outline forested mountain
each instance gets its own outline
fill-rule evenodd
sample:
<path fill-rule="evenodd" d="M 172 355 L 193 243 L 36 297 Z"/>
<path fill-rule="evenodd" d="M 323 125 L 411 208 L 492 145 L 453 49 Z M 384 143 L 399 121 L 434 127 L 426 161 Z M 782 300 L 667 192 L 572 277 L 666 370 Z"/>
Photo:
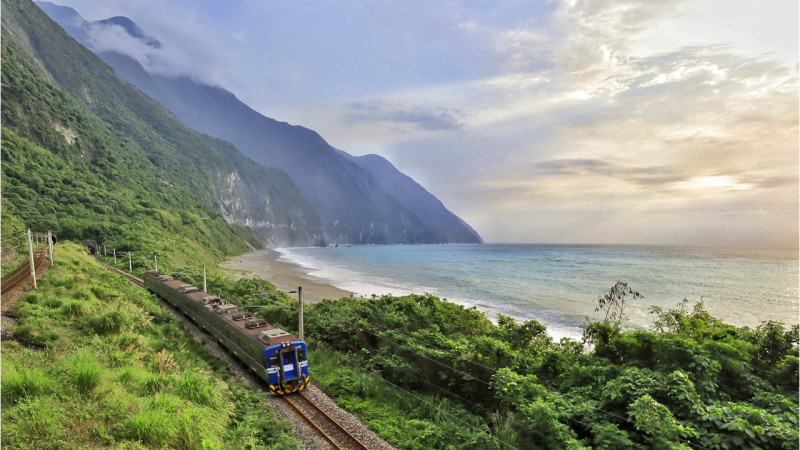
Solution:
<path fill-rule="evenodd" d="M 230 254 L 247 250 L 246 241 L 259 246 L 261 239 L 244 227 L 249 227 L 270 243 L 284 245 L 307 245 L 323 243 L 322 224 L 290 178 L 283 171 L 255 164 L 225 141 L 197 133 L 140 90 L 120 78 L 107 64 L 67 35 L 45 13 L 28 0 L 2 0 L 2 84 L 3 172 L 2 185 L 4 224 L 6 215 L 16 216 L 35 229 L 56 231 L 60 237 L 78 239 L 89 238 L 152 250 L 171 246 L 195 253 Z"/>
<path fill-rule="evenodd" d="M 322 220 L 328 241 L 351 243 L 406 243 L 481 242 L 479 235 L 426 190 L 388 163 L 366 164 L 344 152 L 336 150 L 314 131 L 265 117 L 240 101 L 230 91 L 198 82 L 188 77 L 170 77 L 148 73 L 135 59 L 121 53 L 105 50 L 97 53 L 122 76 L 160 102 L 195 130 L 229 141 L 250 158 L 266 166 L 284 169 L 298 186 L 309 203 Z M 94 46 L 89 36 L 91 29 L 111 24 L 118 25 L 133 38 L 148 46 L 162 45 L 127 18 L 116 17 L 105 21 L 87 23 L 74 10 L 40 1 L 40 6 L 62 25 L 67 32 L 90 49 Z M 382 158 L 371 154 L 368 161 Z"/>

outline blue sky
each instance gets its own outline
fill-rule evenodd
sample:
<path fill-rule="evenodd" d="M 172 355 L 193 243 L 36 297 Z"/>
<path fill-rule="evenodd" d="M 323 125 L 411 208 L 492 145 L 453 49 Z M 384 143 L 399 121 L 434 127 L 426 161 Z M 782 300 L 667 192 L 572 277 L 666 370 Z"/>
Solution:
<path fill-rule="evenodd" d="M 317 130 L 330 144 L 354 154 L 379 153 L 422 184 L 479 231 L 487 241 L 522 242 L 640 243 L 698 245 L 798 245 L 798 5 L 796 1 L 539 1 L 316 1 L 60 0 L 90 20 L 126 15 L 163 43 L 162 49 L 143 48 L 108 35 L 97 36 L 98 43 L 136 55 L 151 71 L 190 76 L 226 88 L 264 115 Z"/>

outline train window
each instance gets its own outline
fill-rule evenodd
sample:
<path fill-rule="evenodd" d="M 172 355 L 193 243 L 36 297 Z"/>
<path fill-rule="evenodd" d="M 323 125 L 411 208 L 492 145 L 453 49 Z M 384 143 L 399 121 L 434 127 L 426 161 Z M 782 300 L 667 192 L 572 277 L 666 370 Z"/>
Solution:
<path fill-rule="evenodd" d="M 302 349 L 299 349 L 298 352 L 298 358 L 301 362 L 306 360 L 306 351 Z"/>
<path fill-rule="evenodd" d="M 279 367 L 279 362 L 277 354 L 269 357 L 269 367 Z"/>

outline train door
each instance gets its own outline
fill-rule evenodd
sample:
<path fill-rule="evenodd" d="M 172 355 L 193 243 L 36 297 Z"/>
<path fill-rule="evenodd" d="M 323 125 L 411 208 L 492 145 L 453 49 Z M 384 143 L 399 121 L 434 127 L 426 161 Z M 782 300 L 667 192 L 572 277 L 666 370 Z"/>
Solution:
<path fill-rule="evenodd" d="M 283 369 L 282 371 L 283 375 L 283 382 L 298 379 L 298 368 L 299 370 L 298 360 L 299 360 L 296 347 L 279 350 L 279 355 Z"/>

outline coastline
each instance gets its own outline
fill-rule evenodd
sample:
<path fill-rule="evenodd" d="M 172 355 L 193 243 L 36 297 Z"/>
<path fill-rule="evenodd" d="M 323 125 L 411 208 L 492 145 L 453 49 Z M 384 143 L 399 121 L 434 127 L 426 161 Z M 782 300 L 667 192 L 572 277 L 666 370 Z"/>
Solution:
<path fill-rule="evenodd" d="M 300 266 L 279 260 L 280 253 L 273 249 L 258 250 L 231 258 L 219 265 L 220 270 L 224 271 L 235 279 L 257 277 L 272 283 L 280 290 L 285 292 L 296 290 L 298 286 L 302 286 L 304 302 L 316 303 L 326 299 L 334 300 L 353 296 L 352 292 L 338 288 L 318 279 L 314 278 L 303 272 Z"/>

